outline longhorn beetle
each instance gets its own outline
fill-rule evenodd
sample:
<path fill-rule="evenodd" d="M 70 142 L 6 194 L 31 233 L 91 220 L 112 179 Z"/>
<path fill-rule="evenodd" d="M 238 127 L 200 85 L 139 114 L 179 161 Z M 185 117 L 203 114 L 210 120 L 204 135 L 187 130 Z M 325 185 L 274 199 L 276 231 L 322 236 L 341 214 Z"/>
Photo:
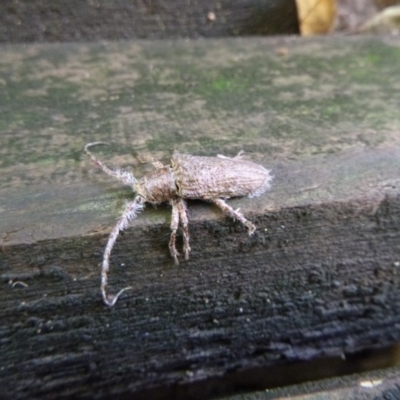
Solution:
<path fill-rule="evenodd" d="M 182 227 L 183 237 L 183 250 L 185 259 L 188 260 L 190 251 L 187 209 L 185 199 L 198 199 L 212 202 L 222 210 L 228 216 L 239 221 L 248 228 L 249 236 L 255 232 L 256 226 L 245 218 L 239 209 L 235 210 L 227 204 L 224 200 L 232 197 L 247 196 L 251 198 L 263 194 L 270 186 L 272 179 L 270 171 L 258 164 L 242 159 L 243 150 L 236 156 L 231 158 L 220 155 L 216 157 L 202 157 L 174 152 L 169 165 L 165 165 L 152 158 L 152 164 L 156 169 L 138 180 L 129 172 L 119 169 L 110 169 L 90 152 L 89 148 L 96 145 L 108 145 L 104 142 L 94 142 L 85 144 L 84 150 L 94 163 L 105 172 L 132 188 L 136 195 L 133 201 L 127 203 L 124 212 L 111 232 L 104 252 L 101 273 L 101 292 L 105 304 L 111 307 L 115 304 L 121 294 L 132 287 L 123 288 L 115 295 L 106 295 L 107 276 L 109 269 L 109 260 L 112 249 L 120 232 L 128 227 L 130 221 L 136 218 L 138 212 L 142 211 L 146 202 L 155 205 L 168 201 L 172 207 L 171 230 L 169 245 L 170 253 L 176 265 L 179 264 L 176 246 L 176 233 L 180 222 Z"/>

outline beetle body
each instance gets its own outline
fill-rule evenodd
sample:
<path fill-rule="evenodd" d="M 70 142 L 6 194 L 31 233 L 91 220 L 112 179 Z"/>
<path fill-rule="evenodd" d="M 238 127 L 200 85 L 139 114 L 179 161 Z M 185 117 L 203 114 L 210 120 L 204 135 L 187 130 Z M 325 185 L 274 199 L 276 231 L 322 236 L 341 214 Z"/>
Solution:
<path fill-rule="evenodd" d="M 236 157 L 230 158 L 220 155 L 216 157 L 201 157 L 174 152 L 169 166 L 165 166 L 158 161 L 152 160 L 155 170 L 138 180 L 130 173 L 118 169 L 114 170 L 109 168 L 94 156 L 88 149 L 92 146 L 107 143 L 99 142 L 86 144 L 84 149 L 95 164 L 108 174 L 131 186 L 136 195 L 133 201 L 127 204 L 124 212 L 111 232 L 104 252 L 102 268 L 101 290 L 104 302 L 109 306 L 113 306 L 122 292 L 130 288 L 124 288 L 115 295 L 106 295 L 107 276 L 111 251 L 120 232 L 128 227 L 130 221 L 136 217 L 138 212 L 142 210 L 146 202 L 156 205 L 168 201 L 172 207 L 171 230 L 169 245 L 171 255 L 177 265 L 179 253 L 176 248 L 176 234 L 180 223 L 182 228 L 184 257 L 188 260 L 190 251 L 188 221 L 185 199 L 197 199 L 209 201 L 218 206 L 226 215 L 238 220 L 247 227 L 251 236 L 256 228 L 254 224 L 247 220 L 239 210 L 235 210 L 227 204 L 224 200 L 232 197 L 247 196 L 251 198 L 263 194 L 270 186 L 272 179 L 269 170 L 258 164 L 242 159 L 241 151 Z"/>
<path fill-rule="evenodd" d="M 178 195 L 174 176 L 170 166 L 164 166 L 151 172 L 144 177 L 140 179 L 137 183 L 133 185 L 133 191 L 139 196 L 143 198 L 145 202 L 148 202 L 154 205 L 169 201 Z"/>
<path fill-rule="evenodd" d="M 218 198 L 225 198 L 246 196 L 251 197 L 257 196 L 265 192 L 270 187 L 271 177 L 270 172 L 260 165 L 246 160 L 241 160 L 241 154 L 233 158 L 221 156 L 217 157 L 202 157 L 183 154 L 174 152 L 171 162 L 172 169 L 174 174 L 179 196 L 186 199 L 195 199 L 210 200 Z"/>

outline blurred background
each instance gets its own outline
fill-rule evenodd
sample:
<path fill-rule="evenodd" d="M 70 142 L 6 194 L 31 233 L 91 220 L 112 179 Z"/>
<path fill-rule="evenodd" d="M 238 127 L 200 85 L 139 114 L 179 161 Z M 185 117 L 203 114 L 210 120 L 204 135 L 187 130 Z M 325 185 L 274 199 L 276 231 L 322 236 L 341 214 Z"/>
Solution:
<path fill-rule="evenodd" d="M 1 0 L 0 5 L 0 43 L 60 42 L 83 42 L 105 40 L 119 40 L 135 38 L 157 39 L 155 38 L 182 38 L 290 34 L 313 35 L 338 33 L 349 34 L 366 32 L 373 33 L 398 34 L 400 25 L 400 0 L 202 0 L 116 0 L 71 0 L 67 2 L 60 0 Z"/>

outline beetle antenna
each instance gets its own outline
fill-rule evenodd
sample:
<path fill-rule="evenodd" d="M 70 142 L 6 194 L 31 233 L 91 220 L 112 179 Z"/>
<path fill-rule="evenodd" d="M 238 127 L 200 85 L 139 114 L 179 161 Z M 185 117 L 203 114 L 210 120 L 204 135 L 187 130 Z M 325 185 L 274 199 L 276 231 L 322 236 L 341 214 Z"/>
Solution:
<path fill-rule="evenodd" d="M 99 141 L 97 142 L 87 143 L 84 147 L 85 152 L 91 159 L 93 163 L 99 167 L 106 173 L 121 181 L 125 184 L 129 186 L 134 186 L 137 182 L 136 178 L 130 172 L 119 169 L 114 170 L 107 167 L 104 163 L 94 156 L 94 154 L 88 150 L 90 147 L 98 145 L 109 145 L 108 143 Z"/>
<path fill-rule="evenodd" d="M 122 288 L 116 295 L 106 295 L 106 289 L 108 277 L 107 275 L 110 267 L 109 262 L 111 252 L 120 232 L 128 227 L 131 220 L 136 219 L 137 214 L 144 209 L 144 199 L 137 195 L 134 200 L 128 203 L 122 215 L 113 229 L 110 234 L 108 240 L 104 253 L 103 258 L 101 276 L 101 292 L 105 304 L 111 307 L 114 306 L 119 297 L 123 292 L 133 288 L 131 287 Z"/>

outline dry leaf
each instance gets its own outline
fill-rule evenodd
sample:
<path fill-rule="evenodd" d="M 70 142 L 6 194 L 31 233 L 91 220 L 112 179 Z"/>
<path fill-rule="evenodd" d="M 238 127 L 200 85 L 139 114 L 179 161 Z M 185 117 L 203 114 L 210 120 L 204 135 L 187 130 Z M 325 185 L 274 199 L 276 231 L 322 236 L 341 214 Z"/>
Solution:
<path fill-rule="evenodd" d="M 385 9 L 365 23 L 358 31 L 361 32 L 365 32 L 383 34 L 400 34 L 400 6 L 393 6 Z"/>
<path fill-rule="evenodd" d="M 296 0 L 300 30 L 301 35 L 306 36 L 329 33 L 333 28 L 336 17 L 336 0 Z"/>

